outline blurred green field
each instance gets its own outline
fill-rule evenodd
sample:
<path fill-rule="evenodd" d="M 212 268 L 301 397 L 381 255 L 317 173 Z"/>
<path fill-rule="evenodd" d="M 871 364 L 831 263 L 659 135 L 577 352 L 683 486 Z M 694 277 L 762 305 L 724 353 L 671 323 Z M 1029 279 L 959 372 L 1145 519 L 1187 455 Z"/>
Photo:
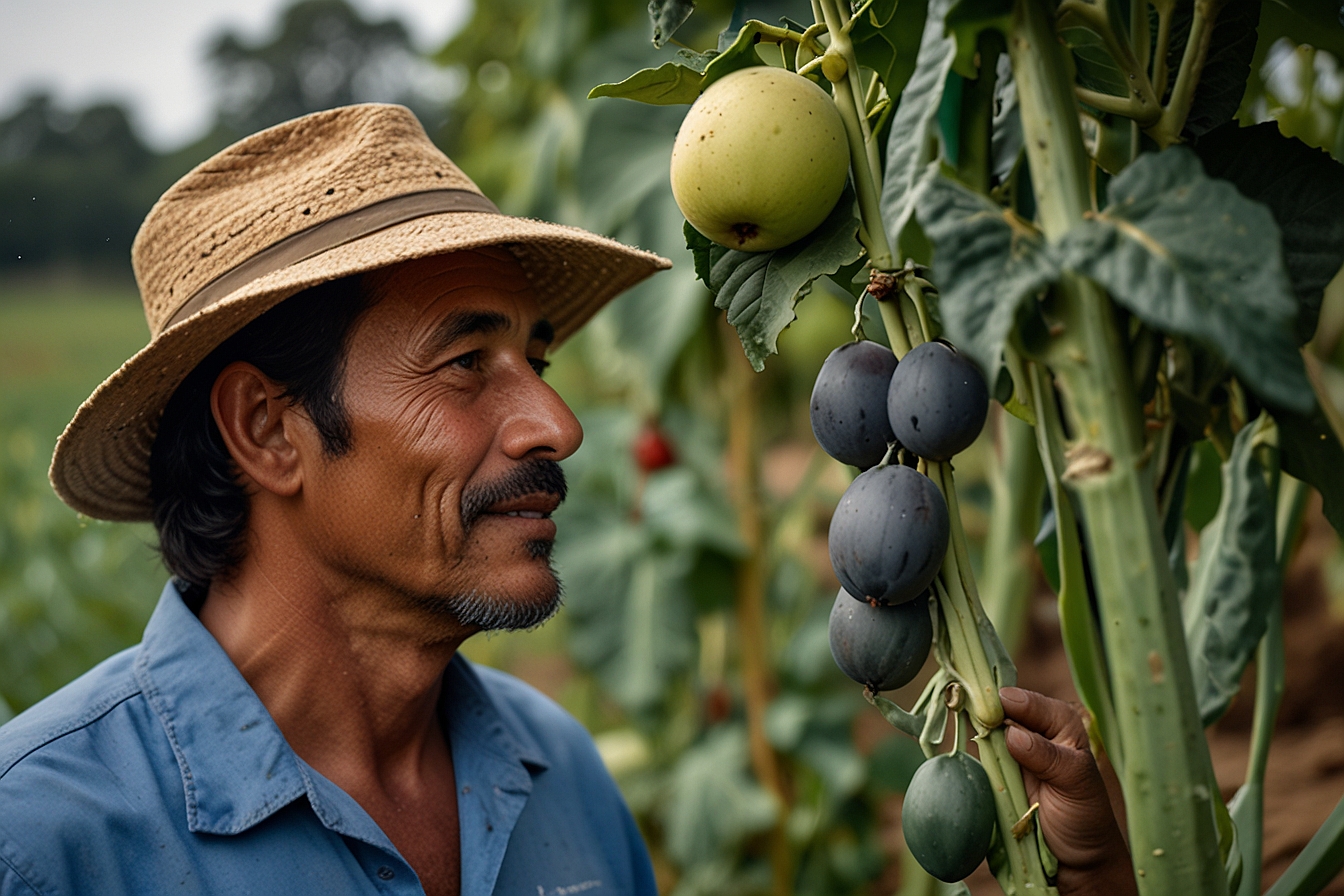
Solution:
<path fill-rule="evenodd" d="M 102 379 L 147 342 L 147 328 L 135 291 L 124 287 L 20 286 L 0 284 L 0 717 L 26 707 L 112 653 L 136 641 L 166 577 L 152 549 L 152 532 L 145 526 L 112 525 L 81 518 L 55 498 L 45 478 L 55 440 L 79 404 Z"/>

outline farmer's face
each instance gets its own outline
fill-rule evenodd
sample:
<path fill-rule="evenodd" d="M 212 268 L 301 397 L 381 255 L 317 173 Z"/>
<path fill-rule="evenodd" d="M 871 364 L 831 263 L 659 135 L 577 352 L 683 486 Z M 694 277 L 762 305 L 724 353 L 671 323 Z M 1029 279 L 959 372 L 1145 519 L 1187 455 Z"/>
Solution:
<path fill-rule="evenodd" d="M 471 629 L 529 627 L 545 620 L 559 604 L 560 587 L 548 561 L 556 528 L 549 516 L 563 498 L 563 477 L 556 462 L 575 452 L 583 435 L 574 414 L 540 376 L 552 332 L 518 263 L 500 249 L 408 262 L 369 277 L 376 302 L 357 323 L 348 342 L 342 393 L 351 424 L 352 451 L 323 465 L 309 489 L 319 515 L 331 521 L 316 540 L 344 575 L 396 593 L 415 605 Z"/>

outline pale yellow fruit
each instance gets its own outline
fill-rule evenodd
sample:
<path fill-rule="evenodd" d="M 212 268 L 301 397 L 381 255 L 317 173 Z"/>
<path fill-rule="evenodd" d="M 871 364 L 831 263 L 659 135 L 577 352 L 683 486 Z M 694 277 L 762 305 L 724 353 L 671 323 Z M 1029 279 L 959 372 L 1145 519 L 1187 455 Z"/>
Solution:
<path fill-rule="evenodd" d="M 848 175 L 849 153 L 843 121 L 830 95 L 808 79 L 781 68 L 758 66 L 732 72 L 712 84 L 693 104 L 677 134 L 671 158 L 671 186 L 675 200 L 686 219 L 707 238 L 730 248 L 748 251 L 765 251 L 794 243 L 815 229 L 830 214 L 843 190 Z"/>

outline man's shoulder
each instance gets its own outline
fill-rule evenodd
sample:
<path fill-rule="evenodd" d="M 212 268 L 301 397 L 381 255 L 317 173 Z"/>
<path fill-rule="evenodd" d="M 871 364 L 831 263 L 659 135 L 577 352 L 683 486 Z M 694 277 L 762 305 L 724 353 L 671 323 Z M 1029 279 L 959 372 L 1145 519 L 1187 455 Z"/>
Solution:
<path fill-rule="evenodd" d="M 18 715 L 0 728 L 0 791 L 26 759 L 51 750 L 59 751 L 70 746 L 68 735 L 98 724 L 128 700 L 140 695 L 141 687 L 132 671 L 137 648 L 132 647 L 111 657 Z"/>

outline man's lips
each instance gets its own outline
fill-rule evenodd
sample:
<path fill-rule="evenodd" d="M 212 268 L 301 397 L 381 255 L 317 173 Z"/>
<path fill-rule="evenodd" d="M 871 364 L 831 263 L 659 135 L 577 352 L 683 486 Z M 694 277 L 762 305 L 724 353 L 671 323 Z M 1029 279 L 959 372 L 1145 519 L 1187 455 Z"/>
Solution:
<path fill-rule="evenodd" d="M 487 514 L 527 519 L 549 519 L 562 500 L 559 495 L 548 493 L 535 493 L 530 495 L 499 502 L 485 509 Z"/>

